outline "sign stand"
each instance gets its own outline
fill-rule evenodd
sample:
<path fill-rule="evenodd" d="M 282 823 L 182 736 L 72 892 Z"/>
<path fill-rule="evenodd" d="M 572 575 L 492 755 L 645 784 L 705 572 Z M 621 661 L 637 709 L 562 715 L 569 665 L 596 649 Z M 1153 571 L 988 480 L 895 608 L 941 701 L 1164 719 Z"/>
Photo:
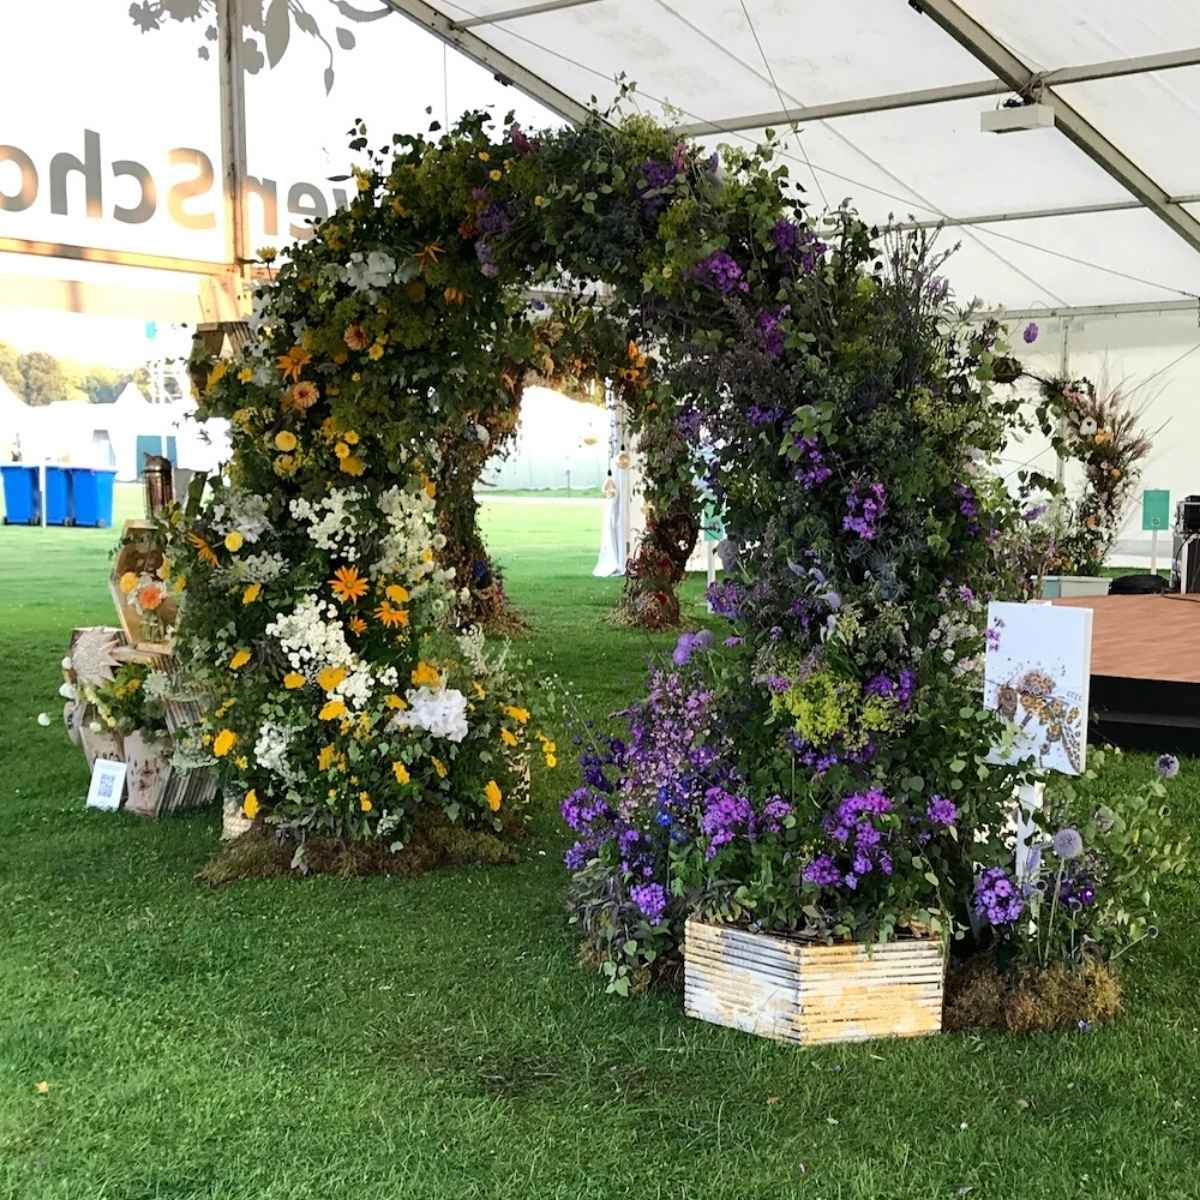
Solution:
<path fill-rule="evenodd" d="M 1169 491 L 1164 489 L 1148 489 L 1143 492 L 1142 517 L 1142 530 L 1151 532 L 1151 574 L 1157 574 L 1157 541 L 1159 531 L 1168 527 L 1170 519 L 1169 498 Z"/>
<path fill-rule="evenodd" d="M 1038 831 L 1035 815 L 1043 808 L 1045 781 L 1039 780 L 1029 784 L 1021 785 L 1017 790 L 1015 861 L 1016 876 L 1018 884 L 1024 884 L 1029 874 L 1028 865 L 1032 844 L 1032 840 Z"/>

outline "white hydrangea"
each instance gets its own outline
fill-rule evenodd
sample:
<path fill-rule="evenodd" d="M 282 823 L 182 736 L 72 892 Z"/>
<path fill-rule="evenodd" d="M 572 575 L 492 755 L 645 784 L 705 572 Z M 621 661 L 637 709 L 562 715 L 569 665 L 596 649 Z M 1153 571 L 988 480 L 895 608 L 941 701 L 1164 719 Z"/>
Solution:
<path fill-rule="evenodd" d="M 291 500 L 290 508 L 293 517 L 307 524 L 310 539 L 321 549 L 338 552 L 349 558 L 357 556 L 356 533 L 353 516 L 348 507 L 362 499 L 363 493 L 357 489 L 333 489 L 327 496 L 313 503 L 302 497 Z"/>
<path fill-rule="evenodd" d="M 418 728 L 458 744 L 467 736 L 469 729 L 466 715 L 467 703 L 465 696 L 457 689 L 442 689 L 434 690 L 424 686 L 417 689 L 409 689 L 405 695 L 410 708 L 397 713 L 390 724 L 395 728 Z"/>
<path fill-rule="evenodd" d="M 280 577 L 288 566 L 281 555 L 267 552 L 255 555 L 239 556 L 234 563 L 234 569 L 238 578 L 246 581 L 267 584 Z"/>
<path fill-rule="evenodd" d="M 286 779 L 292 774 L 287 762 L 287 755 L 292 733 L 287 727 L 266 721 L 261 727 L 254 748 L 254 756 L 258 765 Z"/>
<path fill-rule="evenodd" d="M 359 252 L 352 253 L 344 271 L 346 282 L 358 292 L 368 292 L 387 287 L 396 275 L 396 261 L 392 256 L 381 250 L 373 250 L 366 254 Z"/>
<path fill-rule="evenodd" d="M 255 543 L 271 527 L 266 515 L 267 499 L 259 494 L 239 489 L 228 489 L 223 494 L 220 502 L 214 504 L 210 510 L 214 527 L 223 537 L 228 533 L 235 530 L 241 533 L 247 543 Z"/>
<path fill-rule="evenodd" d="M 373 569 L 373 574 L 400 575 L 417 582 L 438 570 L 431 557 L 426 558 L 424 553 L 444 546 L 446 539 L 435 530 L 434 501 L 424 490 L 393 487 L 379 495 L 378 507 L 386 522 L 386 531 L 381 541 L 380 557 Z"/>
<path fill-rule="evenodd" d="M 336 604 L 322 602 L 319 597 L 310 594 L 302 597 L 291 614 L 276 614 L 275 620 L 266 627 L 266 633 L 278 639 L 292 669 L 307 676 L 326 665 L 354 667 L 355 656 L 346 642 Z"/>

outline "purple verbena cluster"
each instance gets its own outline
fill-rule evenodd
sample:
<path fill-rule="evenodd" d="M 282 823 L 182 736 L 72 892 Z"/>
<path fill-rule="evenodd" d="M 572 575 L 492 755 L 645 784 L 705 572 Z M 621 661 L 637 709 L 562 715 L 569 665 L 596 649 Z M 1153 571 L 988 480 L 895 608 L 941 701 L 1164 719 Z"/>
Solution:
<path fill-rule="evenodd" d="M 780 327 L 780 321 L 787 312 L 787 305 L 782 308 L 773 310 L 768 308 L 759 309 L 756 319 L 756 332 L 760 346 L 770 358 L 778 358 L 783 354 L 785 346 L 783 331 Z"/>
<path fill-rule="evenodd" d="M 701 282 L 716 289 L 723 294 L 728 294 L 734 291 L 745 292 L 749 291 L 749 285 L 744 278 L 742 269 L 735 259 L 726 251 L 718 249 L 696 264 L 692 271 L 693 276 Z"/>
<path fill-rule="evenodd" d="M 502 202 L 495 202 L 488 205 L 478 216 L 477 223 L 482 234 L 490 236 L 503 236 L 509 233 L 512 227 L 512 217 L 507 205 Z"/>
<path fill-rule="evenodd" d="M 818 239 L 813 231 L 787 219 L 780 219 L 772 228 L 770 236 L 780 256 L 799 266 L 803 273 L 808 274 L 815 269 L 828 247 Z"/>
<path fill-rule="evenodd" d="M 908 709 L 916 688 L 916 674 L 911 668 L 901 668 L 894 679 L 889 675 L 882 673 L 877 674 L 868 681 L 864 688 L 864 695 L 880 697 L 893 700 L 903 709 Z"/>
<path fill-rule="evenodd" d="M 663 192 L 675 179 L 682 169 L 682 165 L 655 159 L 648 159 L 641 165 L 641 175 L 646 179 L 646 187 L 637 189 L 643 214 L 648 217 L 656 217 L 668 202 L 668 198 Z"/>
<path fill-rule="evenodd" d="M 633 886 L 630 890 L 630 897 L 641 913 L 653 925 L 657 925 L 663 920 L 668 904 L 668 896 L 664 887 L 657 883 L 646 883 Z"/>
<path fill-rule="evenodd" d="M 819 486 L 831 477 L 832 469 L 828 466 L 817 439 L 808 436 L 794 435 L 793 444 L 797 453 L 792 460 L 796 462 L 794 479 L 807 490 L 811 490 Z"/>
<path fill-rule="evenodd" d="M 993 867 L 984 870 L 977 879 L 973 896 L 974 911 L 978 917 L 994 927 L 1000 927 L 1017 921 L 1024 911 L 1025 903 L 1016 884 L 1003 868 Z"/>
<path fill-rule="evenodd" d="M 709 586 L 706 594 L 708 602 L 714 613 L 732 621 L 738 619 L 743 598 L 743 592 L 739 585 L 730 580 L 721 580 Z"/>
<path fill-rule="evenodd" d="M 952 801 L 938 794 L 934 794 L 930 799 L 927 806 L 926 814 L 930 823 L 936 826 L 947 827 L 954 826 L 958 819 L 958 808 Z"/>
<path fill-rule="evenodd" d="M 856 533 L 863 540 L 873 540 L 879 532 L 879 523 L 886 513 L 886 491 L 884 485 L 878 482 L 869 484 L 855 482 L 846 498 L 847 513 L 843 518 L 842 526 L 845 531 Z"/>
<path fill-rule="evenodd" d="M 828 887 L 836 886 L 856 890 L 862 878 L 876 871 L 885 876 L 890 876 L 894 868 L 893 859 L 887 848 L 887 834 L 876 821 L 893 811 L 893 803 L 879 788 L 871 788 L 865 792 L 853 794 L 844 798 L 824 822 L 826 833 L 836 845 L 834 852 L 818 855 L 804 868 L 803 877 L 806 881 Z M 843 865 L 839 860 L 848 860 L 848 866 Z"/>

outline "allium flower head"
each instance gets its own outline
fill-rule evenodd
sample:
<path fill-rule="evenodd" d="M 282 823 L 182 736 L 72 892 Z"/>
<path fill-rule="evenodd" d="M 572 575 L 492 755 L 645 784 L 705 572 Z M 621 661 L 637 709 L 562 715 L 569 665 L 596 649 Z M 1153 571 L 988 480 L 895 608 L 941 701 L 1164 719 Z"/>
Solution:
<path fill-rule="evenodd" d="M 1053 836 L 1052 845 L 1055 853 L 1061 859 L 1067 860 L 1079 857 L 1083 852 L 1083 842 L 1080 834 L 1076 829 L 1068 827 L 1060 830 Z"/>
<path fill-rule="evenodd" d="M 1160 776 L 1165 779 L 1175 778 L 1179 774 L 1180 765 L 1177 757 L 1167 752 L 1159 756 L 1156 761 L 1156 768 Z"/>

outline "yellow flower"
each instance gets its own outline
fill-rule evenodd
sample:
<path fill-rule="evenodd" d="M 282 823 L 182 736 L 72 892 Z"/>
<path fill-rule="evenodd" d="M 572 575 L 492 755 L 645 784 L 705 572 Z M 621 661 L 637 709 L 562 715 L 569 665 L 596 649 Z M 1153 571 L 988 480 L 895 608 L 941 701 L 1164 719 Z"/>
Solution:
<path fill-rule="evenodd" d="M 322 708 L 318 714 L 320 720 L 332 720 L 347 716 L 347 708 L 345 702 L 340 699 L 334 699 L 328 701 Z"/>
<path fill-rule="evenodd" d="M 433 550 L 429 547 L 427 547 L 422 550 L 420 557 L 423 562 L 428 562 L 432 561 L 433 555 Z"/>
<path fill-rule="evenodd" d="M 410 616 L 406 610 L 395 608 L 388 602 L 384 600 L 374 611 L 375 617 L 387 628 L 408 626 Z"/>
<path fill-rule="evenodd" d="M 385 594 L 389 600 L 397 604 L 402 604 L 406 603 L 411 599 L 410 594 L 407 589 L 397 583 L 386 587 Z"/>
<path fill-rule="evenodd" d="M 328 666 L 319 672 L 317 678 L 319 684 L 324 691 L 331 692 L 347 677 L 349 671 L 343 666 Z"/>
<path fill-rule="evenodd" d="M 368 793 L 364 791 L 359 793 L 359 802 L 361 811 L 368 813 L 372 811 L 373 806 Z"/>
<path fill-rule="evenodd" d="M 430 499 L 435 498 L 436 494 L 436 484 L 423 474 L 422 479 L 422 489 Z"/>
<path fill-rule="evenodd" d="M 303 412 L 312 407 L 319 400 L 320 394 L 319 388 L 313 383 L 308 381 L 301 381 L 294 384 L 284 401 L 284 407 Z"/>
<path fill-rule="evenodd" d="M 486 698 L 486 691 L 478 680 L 473 680 L 473 687 L 477 698 L 481 700 Z"/>
<path fill-rule="evenodd" d="M 495 780 L 489 780 L 484 789 L 484 794 L 491 812 L 498 811 L 501 806 L 502 796 L 502 792 Z"/>
<path fill-rule="evenodd" d="M 245 796 L 243 806 L 243 813 L 248 819 L 253 820 L 260 810 L 260 806 L 255 789 L 250 789 Z"/>
<path fill-rule="evenodd" d="M 448 773 L 446 765 L 440 759 L 435 756 L 431 756 L 431 761 L 436 773 L 440 779 L 444 779 Z"/>
<path fill-rule="evenodd" d="M 262 585 L 260 582 L 255 582 L 246 586 L 243 592 L 242 601 L 243 605 L 248 605 L 257 601 L 261 593 Z"/>
<path fill-rule="evenodd" d="M 248 758 L 244 755 L 240 755 L 235 760 L 235 765 L 238 770 L 244 771 L 248 769 L 249 763 Z"/>
<path fill-rule="evenodd" d="M 328 744 L 321 748 L 318 754 L 318 767 L 320 771 L 327 772 L 335 760 L 336 752 L 334 745 Z"/>
<path fill-rule="evenodd" d="M 176 578 L 174 585 L 174 589 L 178 594 L 186 589 L 186 576 L 181 575 Z"/>
<path fill-rule="evenodd" d="M 360 438 L 357 432 L 353 430 L 347 430 L 343 436 L 344 442 L 351 446 L 359 444 Z"/>
<path fill-rule="evenodd" d="M 349 447 L 346 443 L 339 441 L 334 448 L 335 456 L 339 459 L 344 459 L 349 456 L 351 452 Z"/>
<path fill-rule="evenodd" d="M 374 361 L 381 359 L 385 351 L 384 343 L 377 340 L 371 346 L 367 352 L 368 358 Z"/>
<path fill-rule="evenodd" d="M 206 381 L 205 392 L 210 393 L 224 377 L 228 369 L 227 363 L 219 360 L 209 372 Z"/>
<path fill-rule="evenodd" d="M 500 737 L 505 746 L 514 747 L 519 743 L 517 737 L 508 728 L 501 728 L 500 733 Z"/>
<path fill-rule="evenodd" d="M 288 672 L 283 678 L 283 685 L 286 690 L 295 690 L 303 687 L 305 683 L 305 677 L 301 674 L 297 672 Z"/>
<path fill-rule="evenodd" d="M 289 477 L 294 474 L 299 464 L 297 459 L 292 455 L 281 455 L 274 461 L 274 470 L 276 474 L 282 477 Z"/>
<path fill-rule="evenodd" d="M 229 552 L 235 553 L 241 549 L 244 543 L 244 538 L 240 531 L 236 530 L 232 530 L 224 537 L 224 545 Z"/>
<path fill-rule="evenodd" d="M 219 567 L 219 560 L 206 539 L 197 533 L 193 532 L 188 534 L 188 540 L 196 549 L 201 560 L 211 567 Z"/>
<path fill-rule="evenodd" d="M 361 476 L 364 472 L 365 468 L 364 462 L 356 456 L 351 455 L 340 460 L 340 468 L 342 472 L 355 477 Z"/>
<path fill-rule="evenodd" d="M 288 452 L 294 451 L 297 447 L 298 441 L 294 433 L 285 429 L 278 432 L 273 440 L 276 448 L 281 451 Z"/>
<path fill-rule="evenodd" d="M 348 325 L 343 335 L 343 340 L 350 349 L 360 351 L 366 348 L 370 343 L 369 336 L 360 324 L 356 322 Z"/>
<path fill-rule="evenodd" d="M 530 718 L 530 713 L 526 709 L 511 705 L 506 707 L 501 711 L 507 716 L 521 724 L 527 723 Z"/>
<path fill-rule="evenodd" d="M 547 754 L 545 757 L 545 763 L 548 768 L 555 768 L 557 765 L 557 758 L 555 754 Z"/>
<path fill-rule="evenodd" d="M 235 652 L 230 661 L 229 666 L 231 670 L 239 670 L 251 660 L 252 654 L 248 649 L 242 648 Z"/>
<path fill-rule="evenodd" d="M 411 674 L 411 679 L 414 686 L 427 686 L 431 688 L 437 688 L 441 686 L 441 675 L 435 666 L 422 660 Z"/>
<path fill-rule="evenodd" d="M 478 153 L 478 157 L 481 162 L 486 162 L 490 161 L 490 154 L 485 151 L 481 151 Z"/>
<path fill-rule="evenodd" d="M 131 593 L 138 585 L 139 576 L 135 572 L 127 571 L 121 577 L 119 583 L 120 590 L 127 595 Z"/>
<path fill-rule="evenodd" d="M 536 207 L 541 208 L 546 206 L 549 203 L 543 195 L 537 195 L 534 199 L 534 203 Z"/>
<path fill-rule="evenodd" d="M 252 367 L 247 366 L 240 369 L 237 376 L 240 383 L 248 383 L 252 381 L 254 374 Z"/>
<path fill-rule="evenodd" d="M 277 252 L 276 248 L 269 246 L 265 246 L 258 249 L 257 254 L 260 260 L 268 265 L 275 260 L 277 256 Z"/>
<path fill-rule="evenodd" d="M 401 762 L 397 761 L 392 764 L 393 770 L 397 783 L 402 786 L 410 783 L 410 775 L 405 764 Z"/>
<path fill-rule="evenodd" d="M 499 182 L 503 176 L 501 171 L 497 169 L 492 169 L 489 173 L 489 178 L 494 182 Z"/>
<path fill-rule="evenodd" d="M 332 591 L 340 601 L 352 603 L 364 596 L 368 589 L 368 583 L 359 573 L 356 566 L 343 567 L 335 568 L 334 577 L 328 581 Z"/>
<path fill-rule="evenodd" d="M 212 746 L 213 754 L 217 757 L 224 757 L 236 744 L 237 736 L 233 731 L 226 728 L 221 730 L 214 739 Z"/>
<path fill-rule="evenodd" d="M 408 708 L 406 701 L 399 696 L 393 693 L 386 696 L 386 703 L 389 708 L 396 710 L 404 710 Z"/>

